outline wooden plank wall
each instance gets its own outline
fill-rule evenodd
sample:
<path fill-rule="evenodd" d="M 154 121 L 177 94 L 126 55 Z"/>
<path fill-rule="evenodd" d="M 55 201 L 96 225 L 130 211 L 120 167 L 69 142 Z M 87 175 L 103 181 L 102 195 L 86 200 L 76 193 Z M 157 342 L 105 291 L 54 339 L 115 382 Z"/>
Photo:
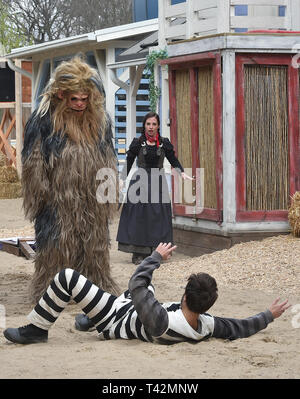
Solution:
<path fill-rule="evenodd" d="M 171 5 L 171 0 L 160 0 L 159 14 L 160 24 L 160 30 L 164 39 L 160 39 L 160 43 L 181 39 L 189 39 L 195 37 L 227 32 L 234 32 L 238 29 L 246 29 L 250 30 L 263 29 L 288 30 L 300 31 L 300 0 L 223 0 L 220 2 L 217 0 L 207 0 L 203 1 L 195 0 L 187 0 L 183 3 Z M 247 15 L 235 15 L 236 6 L 244 6 L 248 7 L 248 11 Z M 279 7 L 285 7 L 284 16 L 279 16 Z M 181 21 L 176 23 L 176 19 Z"/>
<path fill-rule="evenodd" d="M 268 232 L 262 233 L 258 232 L 252 233 L 238 233 L 225 236 L 214 234 L 185 230 L 174 228 L 173 233 L 174 244 L 177 245 L 177 251 L 185 254 L 189 256 L 199 256 L 230 248 L 234 245 L 238 243 L 252 241 L 258 241 L 268 237 L 285 234 L 290 234 L 288 233 L 276 233 Z"/>

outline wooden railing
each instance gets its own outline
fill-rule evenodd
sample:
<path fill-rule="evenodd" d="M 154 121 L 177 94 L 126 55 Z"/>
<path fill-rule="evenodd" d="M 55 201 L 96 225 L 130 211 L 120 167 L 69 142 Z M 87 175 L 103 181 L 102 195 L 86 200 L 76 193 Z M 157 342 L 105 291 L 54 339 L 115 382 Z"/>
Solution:
<path fill-rule="evenodd" d="M 300 0 L 187 0 L 185 2 L 174 5 L 171 4 L 171 0 L 159 0 L 159 43 L 161 47 L 169 41 L 185 39 L 213 34 L 234 32 L 238 29 L 246 29 L 250 30 L 263 29 L 300 31 Z M 247 6 L 247 15 L 236 15 L 236 6 Z M 283 17 L 279 14 L 280 7 L 283 7 Z"/>
<path fill-rule="evenodd" d="M 10 102 L 8 103 L 0 103 L 0 151 L 6 156 L 8 165 L 13 165 L 17 168 L 16 151 L 16 123 L 15 102 Z M 22 103 L 22 111 L 23 129 L 28 118 L 31 112 L 31 103 Z"/>

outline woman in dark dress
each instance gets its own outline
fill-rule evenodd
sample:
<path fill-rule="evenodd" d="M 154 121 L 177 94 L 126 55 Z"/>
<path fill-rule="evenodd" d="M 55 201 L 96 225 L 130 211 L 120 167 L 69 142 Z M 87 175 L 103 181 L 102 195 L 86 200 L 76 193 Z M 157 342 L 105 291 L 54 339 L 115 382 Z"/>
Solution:
<path fill-rule="evenodd" d="M 176 156 L 173 147 L 169 139 L 161 137 L 159 132 L 160 120 L 158 114 L 151 112 L 144 117 L 142 135 L 138 138 L 134 138 L 127 152 L 126 163 L 121 173 L 120 180 L 121 188 L 127 178 L 136 157 L 138 168 L 131 179 L 121 214 L 117 236 L 118 245 L 118 249 L 124 252 L 133 253 L 132 260 L 133 264 L 138 264 L 146 257 L 151 254 L 153 249 L 161 242 L 173 242 L 172 225 L 172 213 L 168 187 L 163 168 L 164 157 L 166 157 L 170 163 L 184 179 L 193 179 L 185 174 L 184 170 Z"/>

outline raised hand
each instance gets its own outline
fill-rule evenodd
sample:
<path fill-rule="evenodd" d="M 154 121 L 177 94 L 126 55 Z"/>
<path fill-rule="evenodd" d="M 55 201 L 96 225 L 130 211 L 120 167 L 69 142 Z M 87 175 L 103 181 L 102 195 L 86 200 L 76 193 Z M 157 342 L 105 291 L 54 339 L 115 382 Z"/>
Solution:
<path fill-rule="evenodd" d="M 279 304 L 280 298 L 277 298 L 271 305 L 269 308 L 269 309 L 273 315 L 273 317 L 274 319 L 279 317 L 292 305 L 288 304 L 288 300 L 286 300 Z"/>
<path fill-rule="evenodd" d="M 170 258 L 172 254 L 173 250 L 174 250 L 178 247 L 176 246 L 172 246 L 172 244 L 170 243 L 160 243 L 156 249 L 157 252 L 162 256 L 163 260 L 166 260 Z"/>

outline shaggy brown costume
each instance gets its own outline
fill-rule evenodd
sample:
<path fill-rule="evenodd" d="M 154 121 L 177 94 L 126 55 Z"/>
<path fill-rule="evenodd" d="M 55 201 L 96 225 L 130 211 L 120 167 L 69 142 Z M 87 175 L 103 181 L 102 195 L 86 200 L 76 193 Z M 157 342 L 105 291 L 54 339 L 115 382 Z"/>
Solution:
<path fill-rule="evenodd" d="M 45 90 L 39 109 L 33 113 L 26 124 L 23 150 L 22 154 L 23 166 L 22 178 L 25 215 L 35 223 L 36 246 L 35 270 L 30 287 L 30 298 L 35 302 L 39 299 L 57 272 L 67 267 L 74 268 L 104 290 L 118 295 L 120 290 L 110 275 L 109 256 L 109 220 L 113 215 L 116 204 L 99 203 L 95 194 L 100 183 L 96 178 L 98 169 L 105 167 L 116 171 L 116 158 L 112 142 L 111 122 L 102 105 L 103 97 L 98 90 L 101 84 L 95 71 L 77 57 L 71 61 L 60 64 Z M 82 92 L 90 96 L 87 107 L 82 116 L 66 107 L 65 101 L 58 98 L 58 91 L 70 93 Z"/>

